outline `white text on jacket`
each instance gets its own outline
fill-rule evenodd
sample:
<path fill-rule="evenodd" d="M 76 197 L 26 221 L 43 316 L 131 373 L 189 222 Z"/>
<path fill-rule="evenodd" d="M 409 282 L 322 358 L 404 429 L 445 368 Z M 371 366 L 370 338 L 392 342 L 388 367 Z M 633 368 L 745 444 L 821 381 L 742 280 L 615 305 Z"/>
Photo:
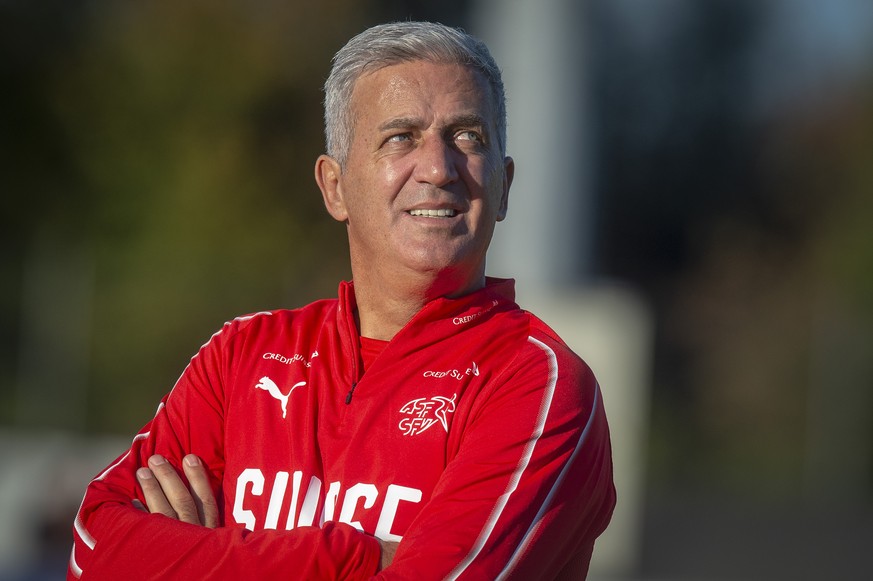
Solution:
<path fill-rule="evenodd" d="M 277 472 L 274 478 L 267 511 L 261 523 L 254 512 L 246 507 L 246 497 L 251 496 L 260 496 L 264 495 L 265 477 L 259 468 L 246 468 L 238 475 L 233 508 L 233 519 L 250 530 L 278 528 L 280 515 L 288 491 L 289 475 L 291 479 L 291 498 L 284 525 L 286 531 L 301 526 L 312 526 L 315 522 L 316 512 L 321 500 L 323 504 L 318 524 L 334 520 L 348 524 L 363 532 L 362 524 L 354 519 L 360 504 L 365 510 L 372 508 L 381 494 L 375 484 L 359 483 L 345 489 L 342 504 L 338 503 L 343 487 L 341 482 L 330 482 L 326 492 L 322 494 L 322 481 L 316 476 L 311 476 L 300 504 L 303 471 L 295 471 L 292 475 L 284 471 Z M 399 542 L 403 536 L 392 533 L 392 528 L 399 504 L 403 502 L 419 503 L 422 498 L 422 491 L 413 488 L 391 484 L 384 493 L 384 499 L 374 535 L 382 540 Z M 337 506 L 340 506 L 339 515 L 335 515 Z"/>

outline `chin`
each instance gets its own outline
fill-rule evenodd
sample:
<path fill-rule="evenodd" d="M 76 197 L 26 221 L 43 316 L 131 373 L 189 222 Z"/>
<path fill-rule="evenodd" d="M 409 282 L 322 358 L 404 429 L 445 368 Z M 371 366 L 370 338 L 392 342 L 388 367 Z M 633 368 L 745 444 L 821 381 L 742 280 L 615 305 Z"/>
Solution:
<path fill-rule="evenodd" d="M 442 294 L 449 294 L 457 290 L 462 290 L 470 286 L 476 280 L 483 277 L 484 265 L 480 268 L 466 260 L 459 259 L 455 257 L 429 257 L 429 259 L 421 259 L 409 264 L 417 272 L 430 275 L 433 281 L 438 279 L 449 287 Z"/>
<path fill-rule="evenodd" d="M 487 246 L 473 245 L 456 240 L 452 242 L 443 240 L 442 243 L 433 243 L 420 245 L 410 244 L 398 249 L 402 261 L 412 269 L 424 273 L 446 274 L 452 272 L 474 274 L 484 270 L 484 257 Z"/>

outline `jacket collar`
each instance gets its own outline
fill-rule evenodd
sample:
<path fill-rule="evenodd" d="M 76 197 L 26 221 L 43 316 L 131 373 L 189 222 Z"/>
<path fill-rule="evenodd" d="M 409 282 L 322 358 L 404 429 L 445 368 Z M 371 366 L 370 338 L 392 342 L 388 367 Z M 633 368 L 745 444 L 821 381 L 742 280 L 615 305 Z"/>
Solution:
<path fill-rule="evenodd" d="M 440 297 L 427 303 L 398 334 L 403 333 L 406 328 L 428 323 L 434 323 L 442 319 L 450 319 L 457 325 L 459 320 L 471 317 L 475 318 L 499 306 L 503 309 L 508 308 L 517 308 L 515 301 L 515 280 L 491 277 L 486 277 L 485 287 L 464 296 L 453 298 Z M 353 281 L 341 281 L 338 290 L 340 326 L 349 334 L 349 339 L 357 342 L 358 329 L 355 323 L 354 314 L 357 307 L 355 298 Z"/>

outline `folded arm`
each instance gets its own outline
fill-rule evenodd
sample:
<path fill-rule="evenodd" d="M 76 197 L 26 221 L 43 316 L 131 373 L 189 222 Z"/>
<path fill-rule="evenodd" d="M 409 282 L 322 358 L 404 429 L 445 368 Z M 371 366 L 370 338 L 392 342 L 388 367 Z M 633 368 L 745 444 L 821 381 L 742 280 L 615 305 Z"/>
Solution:
<path fill-rule="evenodd" d="M 367 579 L 379 568 L 380 548 L 377 540 L 342 523 L 326 523 L 321 527 L 300 527 L 290 531 L 264 530 L 253 532 L 239 526 L 210 528 L 220 522 L 214 499 L 216 488 L 209 481 L 213 478 L 203 465 L 192 466 L 183 462 L 174 481 L 166 477 L 179 466 L 165 448 L 159 450 L 165 462 L 157 464 L 154 457 L 145 470 L 139 468 L 141 454 L 149 459 L 152 453 L 141 448 L 129 453 L 90 484 L 74 527 L 74 544 L 67 579 L 186 579 L 207 577 L 213 579 L 280 578 L 299 573 L 305 577 Z M 186 501 L 159 499 L 157 493 L 162 485 L 173 488 L 173 482 L 181 490 L 191 486 L 194 493 Z M 138 476 L 142 489 L 135 483 L 134 473 Z M 149 506 L 155 515 L 141 510 Z"/>
<path fill-rule="evenodd" d="M 134 499 L 134 505 L 144 512 L 163 515 L 179 521 L 211 528 L 218 526 L 219 518 L 218 508 L 214 494 L 210 486 L 206 468 L 196 455 L 190 454 L 183 459 L 183 472 L 189 483 L 187 487 L 173 467 L 160 455 L 149 457 L 148 466 L 137 470 L 137 478 L 142 488 L 146 504 Z M 377 539 L 380 546 L 380 570 L 390 565 L 399 543 Z"/>
<path fill-rule="evenodd" d="M 241 526 L 221 526 L 224 517 L 214 501 L 220 494 L 224 463 L 224 409 L 222 371 L 227 366 L 222 359 L 224 333 L 218 333 L 195 356 L 172 391 L 162 401 L 153 420 L 134 438 L 131 448 L 89 483 L 74 524 L 74 544 L 68 568 L 68 579 L 181 579 L 202 578 L 221 579 L 294 577 L 366 579 L 378 570 L 380 555 L 378 540 L 340 522 L 286 530 L 249 531 Z M 189 485 L 194 492 L 185 503 L 165 497 L 163 503 L 156 494 L 157 489 L 188 490 Z M 190 465 L 191 453 L 201 460 L 200 465 Z M 165 463 L 155 463 L 157 454 Z M 155 515 L 142 511 L 148 506 Z"/>

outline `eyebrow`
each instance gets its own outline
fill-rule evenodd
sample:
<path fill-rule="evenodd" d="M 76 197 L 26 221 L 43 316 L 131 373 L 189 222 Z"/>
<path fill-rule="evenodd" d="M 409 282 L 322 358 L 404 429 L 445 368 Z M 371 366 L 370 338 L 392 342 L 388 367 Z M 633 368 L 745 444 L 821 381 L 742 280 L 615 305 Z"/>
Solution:
<path fill-rule="evenodd" d="M 379 125 L 378 130 L 382 132 L 400 129 L 408 129 L 422 126 L 424 123 L 422 119 L 413 117 L 399 117 L 387 121 Z M 485 128 L 487 124 L 482 116 L 474 113 L 470 113 L 451 118 L 445 126 L 449 128 L 464 127 L 480 127 Z"/>
<path fill-rule="evenodd" d="M 419 119 L 408 117 L 402 117 L 391 119 L 379 125 L 378 130 L 384 132 L 399 129 L 405 129 L 420 126 L 423 122 Z"/>

